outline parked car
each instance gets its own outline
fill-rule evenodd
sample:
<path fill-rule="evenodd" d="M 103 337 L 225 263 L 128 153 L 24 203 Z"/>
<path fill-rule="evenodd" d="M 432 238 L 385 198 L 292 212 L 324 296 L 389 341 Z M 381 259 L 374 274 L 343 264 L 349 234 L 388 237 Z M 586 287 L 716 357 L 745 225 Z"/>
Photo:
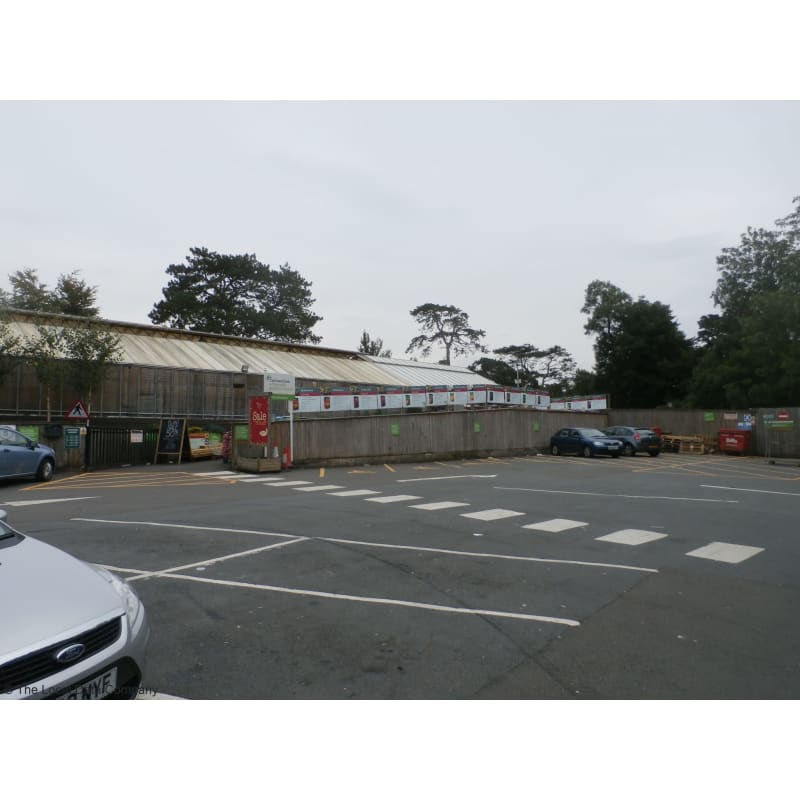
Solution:
<path fill-rule="evenodd" d="M 622 451 L 622 444 L 618 439 L 609 437 L 599 430 L 591 428 L 563 428 L 550 438 L 551 453 L 556 456 L 564 454 L 580 454 L 587 458 L 598 454 L 609 455 L 615 458 L 619 457 Z"/>
<path fill-rule="evenodd" d="M 0 509 L 0 608 L 4 609 L 0 635 L 0 699 L 135 699 L 142 681 L 149 630 L 145 609 L 131 587 L 105 569 L 83 562 L 56 548 L 22 534 L 8 525 L 6 512 Z"/>
<path fill-rule="evenodd" d="M 0 426 L 0 478 L 34 477 L 41 481 L 49 481 L 54 474 L 56 461 L 54 450 L 47 445 L 39 444 L 14 429 L 7 426 Z"/>
<path fill-rule="evenodd" d="M 604 430 L 604 434 L 619 439 L 623 445 L 623 455 L 634 456 L 639 452 L 645 452 L 652 457 L 658 456 L 661 452 L 662 440 L 652 429 L 627 426 L 613 426 Z"/>

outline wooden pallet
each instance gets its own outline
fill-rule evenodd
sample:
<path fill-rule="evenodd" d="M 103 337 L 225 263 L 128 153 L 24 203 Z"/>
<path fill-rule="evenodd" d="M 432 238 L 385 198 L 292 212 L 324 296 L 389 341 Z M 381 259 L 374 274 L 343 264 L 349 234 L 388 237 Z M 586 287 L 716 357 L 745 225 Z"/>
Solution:
<path fill-rule="evenodd" d="M 679 445 L 679 453 L 684 454 L 703 454 L 705 450 L 704 442 L 702 440 L 698 441 L 681 441 Z"/>
<path fill-rule="evenodd" d="M 689 454 L 703 454 L 705 451 L 705 443 L 702 436 L 675 435 L 665 433 L 662 437 L 662 449 L 667 452 L 675 452 Z"/>

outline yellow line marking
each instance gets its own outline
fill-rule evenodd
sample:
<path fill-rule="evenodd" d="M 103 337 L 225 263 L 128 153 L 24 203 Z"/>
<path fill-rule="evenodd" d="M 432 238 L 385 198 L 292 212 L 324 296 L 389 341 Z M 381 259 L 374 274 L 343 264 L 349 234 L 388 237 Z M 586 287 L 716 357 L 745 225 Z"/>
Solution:
<path fill-rule="evenodd" d="M 347 474 L 374 474 L 374 470 L 351 470 L 347 472 L 349 473 Z"/>
<path fill-rule="evenodd" d="M 416 466 L 412 468 L 415 470 L 436 470 L 437 468 L 438 467 L 426 466 Z"/>
<path fill-rule="evenodd" d="M 389 471 L 393 473 L 397 472 L 396 471 L 396 469 L 391 466 L 387 464 L 384 464 L 384 467 Z"/>
<path fill-rule="evenodd" d="M 323 467 L 321 467 L 319 471 L 319 476 L 320 478 L 324 478 L 325 476 L 325 468 Z"/>

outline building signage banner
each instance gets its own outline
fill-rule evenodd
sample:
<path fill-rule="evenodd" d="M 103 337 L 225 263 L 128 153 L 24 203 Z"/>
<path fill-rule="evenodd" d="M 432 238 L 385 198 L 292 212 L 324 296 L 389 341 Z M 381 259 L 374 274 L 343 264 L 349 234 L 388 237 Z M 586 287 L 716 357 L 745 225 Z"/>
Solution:
<path fill-rule="evenodd" d="M 267 441 L 269 422 L 269 401 L 267 397 L 263 396 L 250 397 L 249 426 L 249 440 L 251 444 L 267 445 Z"/>
<path fill-rule="evenodd" d="M 264 372 L 264 391 L 272 394 L 274 399 L 292 400 L 295 395 L 295 379 L 293 375 L 281 373 L 276 373 Z"/>

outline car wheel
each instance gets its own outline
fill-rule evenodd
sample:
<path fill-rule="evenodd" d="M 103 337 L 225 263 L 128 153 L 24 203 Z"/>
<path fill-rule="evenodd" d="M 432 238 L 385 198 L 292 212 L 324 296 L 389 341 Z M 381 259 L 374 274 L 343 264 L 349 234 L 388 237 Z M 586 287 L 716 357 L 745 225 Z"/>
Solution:
<path fill-rule="evenodd" d="M 649 453 L 648 453 L 650 457 L 656 457 L 660 455 L 659 451 L 649 451 Z"/>
<path fill-rule="evenodd" d="M 583 449 L 582 453 L 584 457 L 589 458 L 593 457 L 594 455 L 594 451 L 591 446 L 586 445 Z"/>
<path fill-rule="evenodd" d="M 558 456 L 561 454 L 557 445 L 552 445 L 551 450 L 552 455 L 554 456 Z"/>
<path fill-rule="evenodd" d="M 52 460 L 48 459 L 44 459 L 40 465 L 36 475 L 37 480 L 44 482 L 50 481 L 54 473 L 54 465 Z"/>
<path fill-rule="evenodd" d="M 624 455 L 629 456 L 635 456 L 636 452 L 634 448 L 629 442 L 624 445 L 623 451 Z"/>

